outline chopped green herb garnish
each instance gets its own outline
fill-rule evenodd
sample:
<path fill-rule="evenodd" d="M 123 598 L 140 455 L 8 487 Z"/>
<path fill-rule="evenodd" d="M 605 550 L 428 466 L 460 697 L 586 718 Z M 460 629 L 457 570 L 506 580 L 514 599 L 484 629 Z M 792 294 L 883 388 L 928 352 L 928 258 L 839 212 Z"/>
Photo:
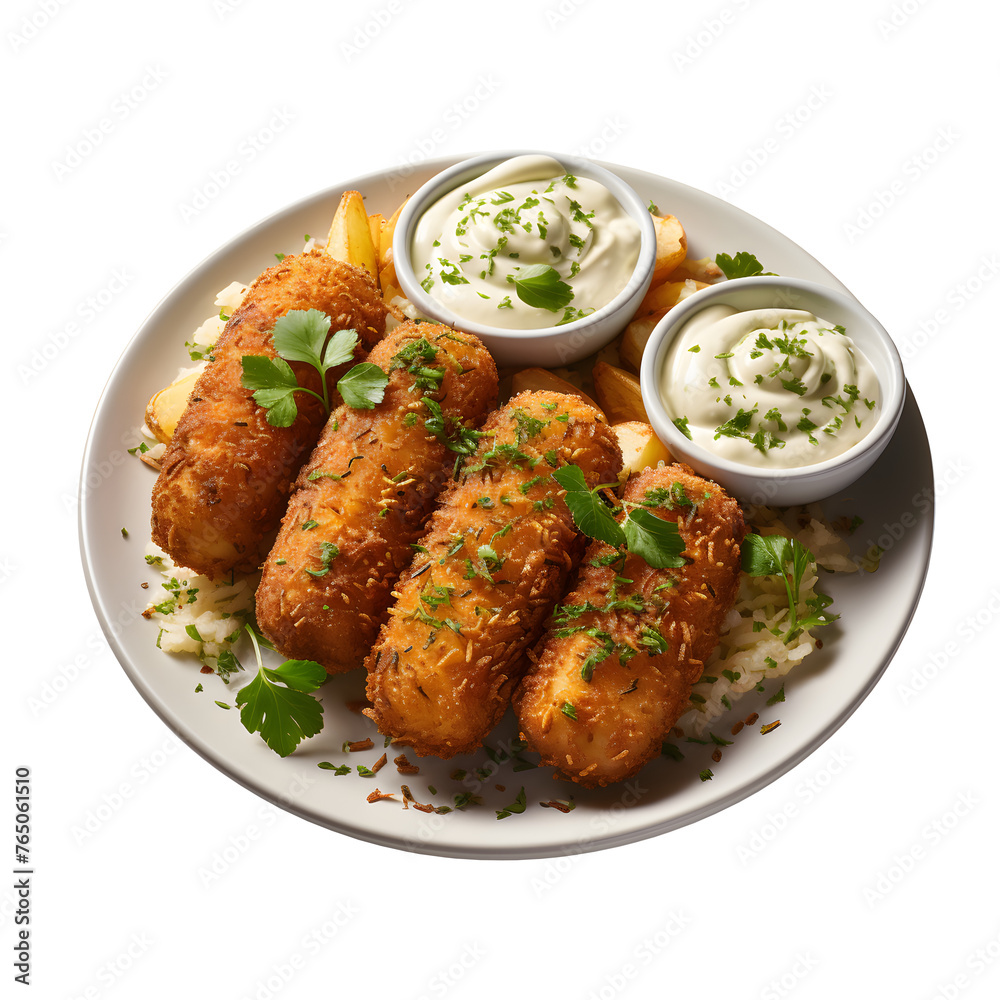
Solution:
<path fill-rule="evenodd" d="M 337 557 L 340 553 L 339 547 L 335 544 L 327 541 L 323 541 L 320 546 L 320 550 L 319 559 L 321 567 L 319 570 L 315 570 L 307 568 L 306 572 L 315 577 L 321 577 L 326 575 L 329 571 L 331 561 Z"/>
<path fill-rule="evenodd" d="M 334 771 L 339 774 L 345 774 L 350 773 L 350 765 L 336 765 L 328 761 L 318 762 L 317 767 L 321 769 Z"/>
<path fill-rule="evenodd" d="M 520 814 L 524 812 L 526 808 L 526 798 L 524 785 L 522 786 L 514 802 L 500 810 L 496 810 L 498 820 L 508 817 L 513 814 Z"/>

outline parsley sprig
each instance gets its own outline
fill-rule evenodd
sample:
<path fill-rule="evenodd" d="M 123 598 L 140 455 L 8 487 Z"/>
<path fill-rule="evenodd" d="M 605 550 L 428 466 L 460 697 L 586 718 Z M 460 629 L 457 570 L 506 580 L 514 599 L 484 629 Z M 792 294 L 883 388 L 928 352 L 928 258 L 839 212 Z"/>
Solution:
<path fill-rule="evenodd" d="M 330 335 L 331 320 L 329 316 L 317 309 L 289 311 L 277 320 L 272 331 L 273 344 L 278 357 L 273 359 L 263 355 L 243 355 L 241 385 L 253 391 L 254 401 L 267 410 L 267 421 L 274 427 L 290 427 L 299 413 L 294 393 L 306 393 L 321 401 L 327 414 L 331 408 L 326 376 L 328 370 L 351 360 L 358 342 L 358 333 L 352 329 L 339 330 Z M 351 368 L 336 384 L 345 403 L 353 408 L 370 409 L 383 400 L 387 377 L 377 365 L 365 362 Z M 315 368 L 320 375 L 321 394 L 300 385 L 289 361 L 303 362 Z"/>
<path fill-rule="evenodd" d="M 764 275 L 775 275 L 775 272 L 764 272 L 763 267 L 754 255 L 748 252 L 739 252 L 733 257 L 722 252 L 716 255 L 715 262 L 725 275 L 727 279 Z"/>
<path fill-rule="evenodd" d="M 245 630 L 253 645 L 258 667 L 257 677 L 238 692 L 235 699 L 243 725 L 250 733 L 259 732 L 265 743 L 281 757 L 289 756 L 303 738 L 315 735 L 323 728 L 323 706 L 312 694 L 327 680 L 326 670 L 320 664 L 309 660 L 288 660 L 273 669 L 264 667 L 260 651 L 261 641 L 270 646 L 247 625 Z"/>
<path fill-rule="evenodd" d="M 838 619 L 839 615 L 826 613 L 826 609 L 832 604 L 832 598 L 817 591 L 816 597 L 806 600 L 807 613 L 800 616 L 798 608 L 802 580 L 815 558 L 811 552 L 797 540 L 778 535 L 763 535 L 750 534 L 745 539 L 741 547 L 743 571 L 753 576 L 780 576 L 785 586 L 789 605 L 789 627 L 782 638 L 786 644 L 802 632 L 811 628 L 829 624 Z"/>
<path fill-rule="evenodd" d="M 642 558 L 653 568 L 677 568 L 686 565 L 682 555 L 685 543 L 675 522 L 661 519 L 640 504 L 625 503 L 626 517 L 619 524 L 614 513 L 601 498 L 600 493 L 604 486 L 588 489 L 583 472 L 578 466 L 570 464 L 554 471 L 551 476 L 566 492 L 566 502 L 579 530 L 589 537 L 598 539 L 618 549 L 624 548 Z"/>

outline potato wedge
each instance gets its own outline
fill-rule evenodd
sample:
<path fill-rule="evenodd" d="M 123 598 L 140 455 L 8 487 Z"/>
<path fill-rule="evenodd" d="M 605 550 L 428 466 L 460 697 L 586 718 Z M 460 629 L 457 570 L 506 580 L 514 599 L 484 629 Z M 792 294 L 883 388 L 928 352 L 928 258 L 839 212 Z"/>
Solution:
<path fill-rule="evenodd" d="M 616 434 L 623 454 L 623 472 L 625 479 L 630 474 L 639 472 L 648 467 L 655 468 L 661 460 L 668 464 L 672 461 L 671 453 L 656 436 L 650 424 L 640 421 L 630 421 L 611 425 Z"/>
<path fill-rule="evenodd" d="M 679 221 L 672 215 L 661 217 L 654 214 L 653 221 L 657 240 L 655 265 L 653 275 L 653 285 L 658 284 L 665 280 L 671 273 L 686 257 L 687 240 L 685 232 Z"/>
<path fill-rule="evenodd" d="M 719 280 L 724 274 L 712 258 L 706 257 L 699 259 L 687 258 L 679 264 L 675 270 L 670 274 L 671 279 L 677 281 L 691 279 L 696 281 L 709 283 Z"/>
<path fill-rule="evenodd" d="M 201 373 L 200 369 L 185 375 L 158 392 L 150 399 L 146 409 L 146 424 L 158 440 L 164 443 L 169 443 L 187 403 L 196 382 Z"/>
<path fill-rule="evenodd" d="M 377 281 L 378 277 L 377 259 L 368 217 L 361 194 L 356 191 L 349 191 L 344 193 L 332 221 L 325 251 L 335 259 L 366 268 Z"/>
<path fill-rule="evenodd" d="M 399 285 L 396 274 L 391 247 L 390 247 L 386 257 L 379 270 L 379 283 L 385 297 L 387 293 L 388 289 L 395 288 Z"/>
<path fill-rule="evenodd" d="M 401 203 L 390 217 L 384 221 L 381 229 L 378 247 L 379 263 L 380 268 L 385 266 L 391 249 L 395 230 L 398 219 L 408 199 Z"/>
<path fill-rule="evenodd" d="M 648 417 L 642 400 L 639 379 L 623 369 L 614 367 L 603 362 L 599 362 L 594 366 L 593 373 L 595 392 L 599 406 L 608 417 L 609 422 L 613 424 L 638 420 L 648 423 Z"/>
<path fill-rule="evenodd" d="M 664 312 L 701 288 L 708 287 L 706 283 L 690 279 L 683 281 L 668 281 L 658 286 L 653 286 L 645 296 L 636 312 L 636 317 L 642 317 L 657 312 Z"/>
<path fill-rule="evenodd" d="M 406 297 L 403 291 L 398 285 L 390 284 L 382 284 L 382 295 L 383 301 L 386 306 L 390 305 L 394 299 L 399 298 L 405 299 Z M 401 314 L 396 318 L 403 318 Z"/>
<path fill-rule="evenodd" d="M 636 373 L 640 370 L 642 357 L 646 344 L 653 329 L 667 311 L 662 310 L 634 320 L 625 329 L 619 349 L 619 355 L 622 362 Z"/>
<path fill-rule="evenodd" d="M 371 237 L 374 250 L 375 250 L 377 267 L 381 269 L 382 262 L 379 250 L 381 238 L 381 230 L 385 224 L 384 215 L 377 213 L 368 217 L 369 227 Z"/>
<path fill-rule="evenodd" d="M 547 390 L 576 395 L 595 408 L 601 409 L 597 402 L 576 386 L 543 368 L 530 368 L 515 373 L 512 378 L 511 391 L 513 395 L 526 390 Z"/>

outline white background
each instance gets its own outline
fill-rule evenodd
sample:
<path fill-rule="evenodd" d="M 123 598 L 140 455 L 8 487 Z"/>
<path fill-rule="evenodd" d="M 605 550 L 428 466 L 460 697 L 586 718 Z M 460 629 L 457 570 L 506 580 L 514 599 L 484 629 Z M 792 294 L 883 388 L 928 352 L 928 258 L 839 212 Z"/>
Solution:
<path fill-rule="evenodd" d="M 0 580 L 7 644 L 3 781 L 22 763 L 33 768 L 33 991 L 46 997 L 596 996 L 994 997 L 1000 987 L 995 719 L 995 616 L 1000 609 L 991 503 L 996 447 L 983 367 L 993 351 L 997 297 L 996 14 L 986 3 L 741 0 L 703 5 L 579 2 L 471 4 L 385 0 L 355 4 L 190 0 L 155 6 L 117 0 L 15 0 L 0 17 L 5 130 L 0 235 L 7 351 Z M 181 745 L 132 688 L 102 639 L 79 565 L 74 494 L 89 420 L 116 359 L 153 305 L 200 259 L 255 221 L 308 194 L 374 170 L 505 146 L 577 152 L 663 174 L 726 198 L 789 235 L 839 276 L 894 334 L 932 439 L 939 505 L 930 577 L 911 629 L 875 692 L 821 749 L 771 786 L 715 817 L 638 845 L 554 861 L 480 862 L 428 858 L 356 842 L 269 807 Z M 0 888 L 4 981 L 12 979 L 13 889 Z M 241 170 L 193 216 L 181 210 L 233 158 Z M 0 815 L 0 842 L 12 846 L 11 792 Z M 203 873 L 225 851 L 236 859 L 212 882 Z"/>

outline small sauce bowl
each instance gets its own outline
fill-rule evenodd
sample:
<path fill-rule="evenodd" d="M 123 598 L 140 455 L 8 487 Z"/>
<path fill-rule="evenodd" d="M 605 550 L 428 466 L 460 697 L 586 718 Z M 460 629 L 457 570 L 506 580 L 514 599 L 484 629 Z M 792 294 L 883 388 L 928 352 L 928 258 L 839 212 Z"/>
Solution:
<path fill-rule="evenodd" d="M 901 361 L 895 345 L 881 324 L 856 299 L 813 282 L 778 275 L 731 279 L 695 293 L 667 313 L 651 333 L 642 358 L 640 380 L 643 403 L 656 434 L 676 458 L 718 483 L 743 502 L 789 506 L 817 501 L 845 489 L 871 467 L 885 449 L 901 417 L 906 387 Z M 880 386 L 880 414 L 866 436 L 840 455 L 814 464 L 783 468 L 761 468 L 723 457 L 689 439 L 675 424 L 661 396 L 660 381 L 671 343 L 694 314 L 711 305 L 725 305 L 740 310 L 775 308 L 804 310 L 832 324 L 840 325 L 873 367 Z"/>
<path fill-rule="evenodd" d="M 508 152 L 484 154 L 461 162 L 434 176 L 411 196 L 400 215 L 393 238 L 393 259 L 399 284 L 407 298 L 422 315 L 478 336 L 491 352 L 500 367 L 562 366 L 589 356 L 608 344 L 629 322 L 651 283 L 656 253 L 656 234 L 648 209 L 633 188 L 612 172 L 584 158 L 535 150 L 516 150 Z M 601 182 L 640 228 L 640 247 L 637 263 L 625 288 L 610 302 L 584 317 L 563 325 L 524 330 L 506 329 L 466 320 L 430 295 L 421 286 L 412 259 L 412 243 L 418 221 L 426 210 L 445 194 L 471 181 L 504 161 L 520 155 L 542 155 L 557 160 L 568 173 Z"/>

